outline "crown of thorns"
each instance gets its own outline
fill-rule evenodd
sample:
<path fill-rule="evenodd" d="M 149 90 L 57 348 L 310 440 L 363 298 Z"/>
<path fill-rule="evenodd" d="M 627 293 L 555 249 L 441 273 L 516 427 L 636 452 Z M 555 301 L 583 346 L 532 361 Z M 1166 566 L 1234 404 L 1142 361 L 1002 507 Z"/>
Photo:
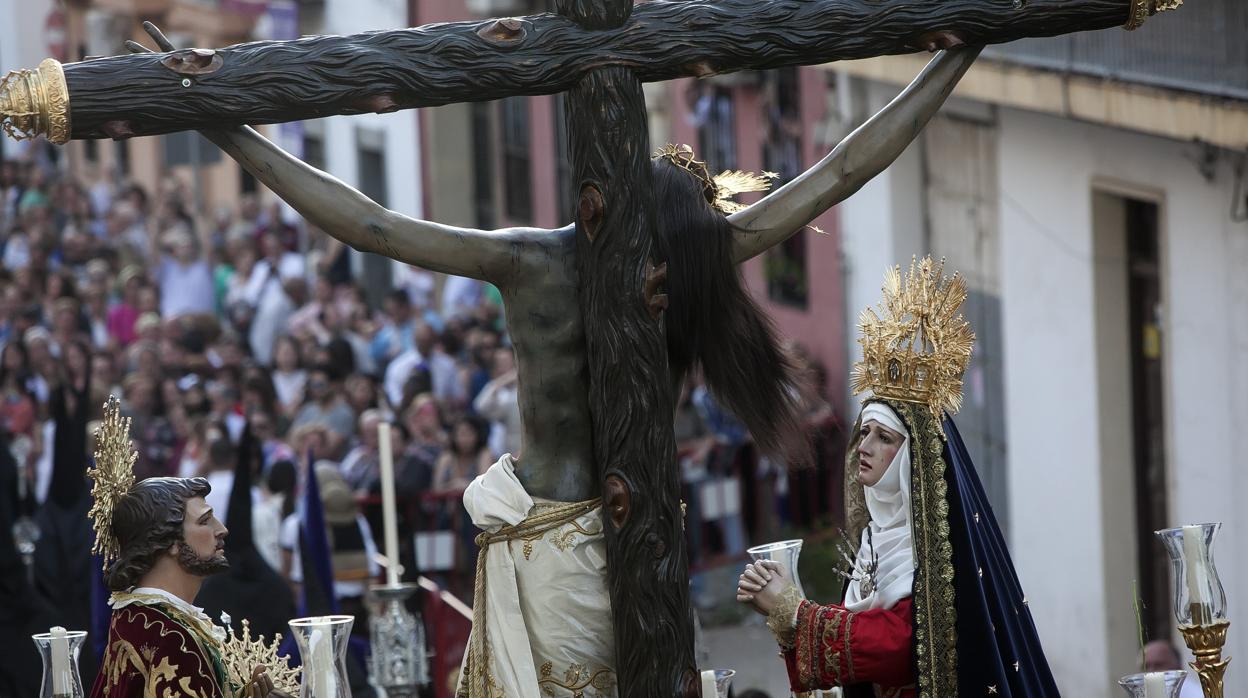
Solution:
<path fill-rule="evenodd" d="M 733 197 L 741 193 L 766 191 L 770 189 L 772 180 L 779 178 L 775 172 L 763 172 L 759 174 L 737 170 L 726 170 L 718 175 L 711 176 L 705 162 L 696 159 L 693 149 L 687 144 L 667 144 L 658 150 L 655 155 L 688 172 L 698 180 L 708 203 L 724 213 L 730 214 L 743 209 L 748 205 L 734 201 Z"/>

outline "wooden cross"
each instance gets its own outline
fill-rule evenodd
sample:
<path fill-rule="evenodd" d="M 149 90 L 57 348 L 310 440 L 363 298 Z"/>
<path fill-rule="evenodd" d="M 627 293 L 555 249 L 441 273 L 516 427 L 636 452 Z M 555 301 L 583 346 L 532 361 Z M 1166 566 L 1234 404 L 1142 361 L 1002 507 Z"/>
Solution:
<path fill-rule="evenodd" d="M 557 0 L 555 14 L 233 46 L 219 50 L 183 49 L 44 67 L 0 89 L 0 111 L 18 131 L 42 131 L 59 143 L 71 138 L 122 138 L 197 128 L 321 228 L 355 247 L 437 270 L 491 280 L 502 288 L 520 367 L 526 446 L 519 475 L 536 495 L 567 498 L 602 493 L 619 694 L 632 698 L 698 694 L 672 418 L 674 399 L 661 320 L 661 264 L 655 249 L 650 160 L 642 82 L 998 42 L 1123 25 L 1134 26 L 1173 0 L 698 0 L 633 4 L 633 0 Z M 474 231 L 403 219 L 267 145 L 246 125 L 558 92 L 565 92 L 576 195 L 575 229 Z M 939 57 L 911 88 L 810 171 L 765 200 L 733 216 L 733 261 L 743 261 L 788 237 L 894 160 L 943 101 L 978 50 Z"/>

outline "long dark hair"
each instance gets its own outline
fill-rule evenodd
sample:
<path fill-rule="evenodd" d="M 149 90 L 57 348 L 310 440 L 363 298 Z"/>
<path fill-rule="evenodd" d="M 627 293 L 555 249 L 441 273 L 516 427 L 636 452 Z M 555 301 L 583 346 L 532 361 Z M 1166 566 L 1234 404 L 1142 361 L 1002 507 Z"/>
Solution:
<path fill-rule="evenodd" d="M 161 554 L 183 539 L 183 525 L 187 499 L 206 496 L 212 488 L 205 478 L 154 477 L 142 480 L 117 502 L 113 510 L 112 531 L 117 538 L 120 549 L 119 557 L 109 567 L 104 576 L 105 585 L 112 591 L 124 591 L 136 585 L 142 576 L 152 568 Z"/>
<path fill-rule="evenodd" d="M 701 184 L 688 172 L 659 157 L 653 161 L 658 252 L 668 261 L 667 290 L 669 303 L 665 316 L 669 364 L 676 386 L 693 367 L 701 366 L 706 383 L 716 399 L 745 424 L 762 452 L 784 459 L 788 465 L 806 465 L 812 460 L 812 450 L 802 424 L 795 365 L 782 349 L 773 326 L 745 288 L 739 269 L 732 259 L 731 228 L 725 216 L 709 204 Z"/>

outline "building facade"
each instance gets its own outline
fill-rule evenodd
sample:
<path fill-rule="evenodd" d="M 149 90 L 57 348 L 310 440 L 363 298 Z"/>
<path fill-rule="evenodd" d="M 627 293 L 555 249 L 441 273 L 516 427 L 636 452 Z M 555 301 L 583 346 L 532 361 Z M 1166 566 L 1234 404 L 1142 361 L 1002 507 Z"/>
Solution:
<path fill-rule="evenodd" d="M 1234 656 L 1248 646 L 1248 629 L 1236 621 L 1248 581 L 1243 500 L 1248 496 L 1248 473 L 1236 446 L 1237 432 L 1248 420 L 1248 286 L 1242 271 L 1248 259 L 1248 68 L 1242 36 L 1248 31 L 1248 13 L 1240 3 L 1215 1 L 1155 19 L 1133 34 L 1113 30 L 990 48 L 966 76 L 948 105 L 896 164 L 840 207 L 849 307 L 862 307 L 876 298 L 883 266 L 929 252 L 966 274 L 972 293 L 966 312 L 979 337 L 958 426 L 972 432 L 972 449 L 1003 527 L 1062 694 L 1117 696 L 1116 678 L 1139 670 L 1139 633 L 1133 601 L 1138 594 L 1145 635 L 1182 643 L 1175 630 L 1168 560 L 1152 531 L 1182 524 L 1223 521 L 1214 552 L 1233 622 L 1225 653 Z M 847 128 L 879 108 L 920 70 L 924 56 L 885 58 L 829 65 Z M 1227 695 L 1248 692 L 1248 674 L 1230 670 Z"/>

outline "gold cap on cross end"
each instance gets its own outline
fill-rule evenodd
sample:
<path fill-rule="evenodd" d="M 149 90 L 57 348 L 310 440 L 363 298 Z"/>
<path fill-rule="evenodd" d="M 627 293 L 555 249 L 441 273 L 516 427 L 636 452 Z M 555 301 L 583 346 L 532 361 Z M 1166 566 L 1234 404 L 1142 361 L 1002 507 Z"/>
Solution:
<path fill-rule="evenodd" d="M 1129 10 L 1128 20 L 1123 27 L 1128 30 L 1134 30 L 1141 26 L 1147 18 L 1158 13 L 1177 9 L 1182 5 L 1184 0 L 1131 0 Z"/>
<path fill-rule="evenodd" d="M 23 69 L 9 72 L 0 82 L 0 126 L 11 137 L 17 140 L 32 139 L 41 135 L 57 145 L 66 143 L 70 138 L 69 97 L 62 63 L 48 57 L 35 70 Z"/>

